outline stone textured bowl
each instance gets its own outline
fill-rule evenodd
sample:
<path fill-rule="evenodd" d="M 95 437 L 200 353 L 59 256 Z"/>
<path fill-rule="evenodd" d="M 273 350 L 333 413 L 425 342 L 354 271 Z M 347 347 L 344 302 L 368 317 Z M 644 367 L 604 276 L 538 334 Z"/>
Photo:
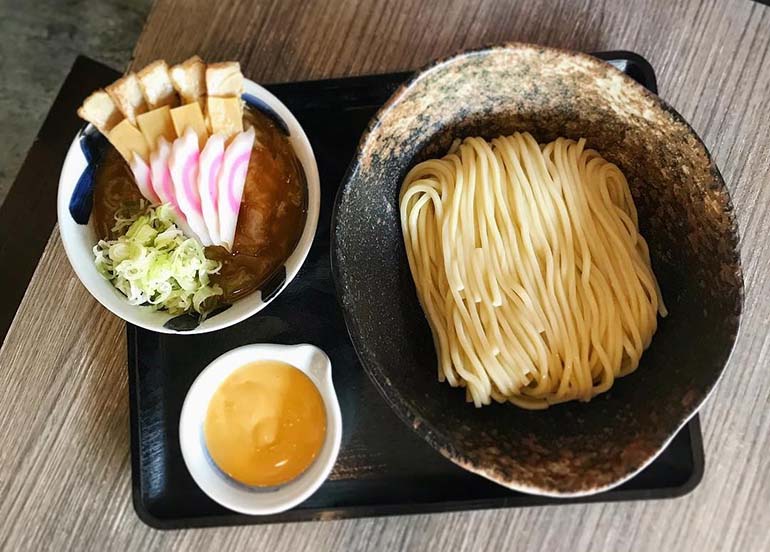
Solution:
<path fill-rule="evenodd" d="M 703 143 L 681 116 L 653 94 L 611 66 L 584 54 L 523 44 L 508 44 L 461 54 L 430 65 L 397 90 L 369 124 L 337 199 L 332 254 L 335 282 L 352 339 L 366 371 L 398 415 L 439 452 L 457 464 L 514 490 L 553 496 L 578 496 L 602 491 L 622 483 L 650 463 L 700 407 L 720 377 L 736 337 L 742 303 L 742 282 L 736 225 L 725 184 Z M 464 391 L 436 381 L 436 356 L 428 326 L 418 302 L 405 255 L 399 221 L 398 192 L 408 168 L 428 157 L 444 155 L 454 137 L 479 135 L 487 138 L 527 130 L 543 143 L 559 136 L 587 138 L 587 143 L 622 168 L 629 181 L 639 212 L 641 230 L 650 245 L 653 265 L 670 313 L 660 326 L 636 373 L 616 381 L 611 391 L 587 403 L 567 403 L 542 411 L 527 411 L 506 403 L 477 409 L 464 401 Z"/>

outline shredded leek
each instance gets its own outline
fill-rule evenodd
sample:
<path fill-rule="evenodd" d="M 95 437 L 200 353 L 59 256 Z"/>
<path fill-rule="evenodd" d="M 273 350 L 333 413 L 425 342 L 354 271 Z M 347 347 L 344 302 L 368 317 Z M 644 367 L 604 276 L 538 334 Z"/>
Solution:
<path fill-rule="evenodd" d="M 222 289 L 217 285 L 210 285 L 210 275 L 218 273 L 221 268 L 221 263 L 205 258 L 203 246 L 195 239 L 186 237 L 174 222 L 173 210 L 169 205 L 145 208 L 133 213 L 120 212 L 116 214 L 116 223 L 112 230 L 116 233 L 126 232 L 113 240 L 100 240 L 93 249 L 97 270 L 129 299 L 131 305 L 143 305 L 154 310 L 165 310 L 174 315 L 192 311 L 205 314 L 206 309 L 204 303 L 208 298 L 223 294 Z"/>

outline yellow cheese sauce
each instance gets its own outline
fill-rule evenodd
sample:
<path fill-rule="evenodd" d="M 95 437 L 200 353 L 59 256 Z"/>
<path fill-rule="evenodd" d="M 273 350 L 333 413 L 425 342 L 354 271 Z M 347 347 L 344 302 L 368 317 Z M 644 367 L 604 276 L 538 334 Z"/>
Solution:
<path fill-rule="evenodd" d="M 319 453 L 326 435 L 326 413 L 322 397 L 310 378 L 294 366 L 278 361 L 259 361 L 242 366 L 229 375 L 214 394 L 209 404 L 204 425 L 204 437 L 209 454 L 219 468 L 233 479 L 250 486 L 276 486 L 290 481 L 307 469 Z"/>

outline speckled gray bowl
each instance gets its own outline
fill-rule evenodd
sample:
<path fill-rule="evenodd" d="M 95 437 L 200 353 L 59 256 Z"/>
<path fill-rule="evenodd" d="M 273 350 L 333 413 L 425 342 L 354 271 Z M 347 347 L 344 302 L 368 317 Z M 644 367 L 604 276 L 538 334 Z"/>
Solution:
<path fill-rule="evenodd" d="M 459 465 L 510 488 L 535 494 L 570 496 L 592 494 L 622 483 L 652 461 L 704 402 L 720 376 L 737 334 L 742 300 L 742 283 L 736 226 L 725 185 L 706 148 L 686 122 L 664 102 L 622 73 L 589 55 L 522 44 L 510 44 L 461 54 L 432 64 L 400 88 L 374 118 L 363 138 L 337 200 L 332 251 L 334 277 L 350 333 L 364 367 L 397 414 L 441 453 Z M 635 374 L 618 380 L 612 390 L 588 403 L 569 403 L 533 413 L 505 403 L 478 409 L 464 402 L 464 391 L 437 382 L 435 351 L 408 269 L 399 222 L 398 195 L 403 176 L 417 161 L 444 153 L 455 136 L 481 135 L 488 138 L 517 131 L 529 131 L 542 142 L 561 136 L 586 138 L 589 145 L 620 166 L 628 177 L 639 212 L 641 230 L 650 245 L 653 264 L 669 310 Z"/>

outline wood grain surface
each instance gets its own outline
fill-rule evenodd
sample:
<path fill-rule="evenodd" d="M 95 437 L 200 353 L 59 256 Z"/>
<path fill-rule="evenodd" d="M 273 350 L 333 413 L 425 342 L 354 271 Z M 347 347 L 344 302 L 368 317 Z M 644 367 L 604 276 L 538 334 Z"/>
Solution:
<path fill-rule="evenodd" d="M 53 233 L 0 353 L 0 547 L 7 550 L 147 550 L 192 549 L 301 551 L 336 550 L 700 550 L 770 550 L 770 331 L 770 150 L 767 146 L 770 123 L 770 8 L 745 0 L 659 2 L 586 0 L 581 2 L 510 2 L 506 0 L 435 2 L 421 0 L 312 2 L 289 0 L 267 2 L 158 0 L 136 47 L 134 64 L 140 66 L 160 56 L 174 62 L 195 53 L 209 59 L 240 59 L 246 75 L 257 81 L 272 82 L 410 69 L 463 48 L 510 40 L 522 40 L 589 51 L 627 49 L 643 54 L 656 67 L 661 95 L 688 119 L 712 152 L 731 190 L 740 226 L 747 295 L 741 333 L 722 382 L 702 412 L 707 464 L 704 480 L 692 494 L 680 499 L 648 502 L 562 506 L 250 527 L 159 532 L 142 525 L 131 505 L 125 337 L 123 323 L 99 306 L 78 282 L 67 261 L 57 232 Z"/>

